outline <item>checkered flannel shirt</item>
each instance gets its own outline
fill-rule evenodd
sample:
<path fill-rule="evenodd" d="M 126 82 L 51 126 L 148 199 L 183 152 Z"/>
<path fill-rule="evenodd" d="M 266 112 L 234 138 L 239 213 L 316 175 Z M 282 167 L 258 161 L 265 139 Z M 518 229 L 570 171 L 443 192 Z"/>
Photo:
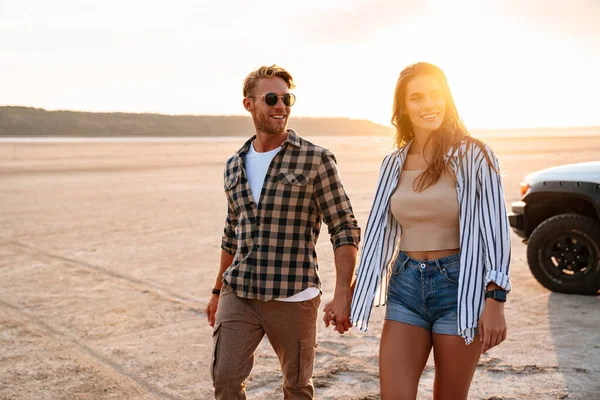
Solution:
<path fill-rule="evenodd" d="M 228 203 L 228 211 L 221 248 L 234 256 L 234 260 L 223 275 L 224 284 L 229 285 L 238 296 L 246 298 L 255 298 L 267 301 L 272 299 L 289 297 L 309 287 L 320 288 L 321 284 L 318 274 L 318 262 L 315 247 L 323 220 L 327 224 L 330 237 L 334 250 L 343 245 L 359 246 L 360 232 L 349 200 L 338 174 L 334 154 L 299 137 L 293 130 L 288 130 L 288 137 L 282 145 L 282 149 L 274 158 L 267 172 L 261 194 L 261 200 L 258 208 L 253 198 L 244 167 L 244 158 L 254 137 L 247 141 L 242 148 L 227 161 L 224 176 L 224 187 Z"/>

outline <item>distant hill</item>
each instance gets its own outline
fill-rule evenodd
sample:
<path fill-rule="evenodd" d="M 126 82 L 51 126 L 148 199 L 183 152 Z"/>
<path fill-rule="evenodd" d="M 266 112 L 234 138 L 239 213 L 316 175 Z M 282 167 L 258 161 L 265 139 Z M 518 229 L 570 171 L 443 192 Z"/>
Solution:
<path fill-rule="evenodd" d="M 157 114 L 113 113 L 101 113 L 66 111 L 49 111 L 37 108 L 10 106 L 1 106 L 0 111 L 0 137 L 170 137 L 215 136 L 250 136 L 255 132 L 250 116 L 161 115 Z M 309 118 L 291 116 L 288 126 L 304 136 L 324 134 L 331 135 L 365 135 L 392 136 L 395 128 L 383 126 L 367 120 L 357 120 L 345 118 Z"/>

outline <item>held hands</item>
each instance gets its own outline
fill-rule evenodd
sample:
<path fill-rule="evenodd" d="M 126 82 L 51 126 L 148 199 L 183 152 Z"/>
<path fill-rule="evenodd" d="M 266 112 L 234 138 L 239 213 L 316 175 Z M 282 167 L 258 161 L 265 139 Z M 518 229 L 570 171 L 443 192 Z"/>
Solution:
<path fill-rule="evenodd" d="M 346 292 L 348 293 L 334 295 L 334 298 L 324 306 L 323 310 L 325 314 L 323 318 L 326 327 L 328 327 L 330 324 L 334 326 L 334 330 L 342 334 L 346 332 L 350 329 L 351 325 L 349 317 L 350 316 L 351 298 L 352 300 L 351 292 Z"/>
<path fill-rule="evenodd" d="M 212 327 L 214 326 L 217 309 L 219 300 L 219 295 L 215 294 L 212 294 L 208 304 L 206 308 L 206 312 L 208 324 Z"/>
<path fill-rule="evenodd" d="M 504 304 L 488 297 L 486 300 L 483 312 L 479 321 L 479 330 L 478 334 L 483 344 L 482 349 L 482 354 L 488 350 L 499 344 L 506 339 L 507 329 L 504 314 Z"/>

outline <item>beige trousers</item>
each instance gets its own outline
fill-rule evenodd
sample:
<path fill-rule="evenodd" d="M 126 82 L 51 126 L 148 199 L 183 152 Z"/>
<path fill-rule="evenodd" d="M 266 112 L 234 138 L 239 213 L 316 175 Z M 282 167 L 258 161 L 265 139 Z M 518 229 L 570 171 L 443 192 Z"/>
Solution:
<path fill-rule="evenodd" d="M 217 400 L 225 399 L 229 400 L 246 399 L 245 381 L 253 368 L 255 350 L 266 334 L 279 359 L 283 376 L 283 387 L 284 399 L 314 399 L 314 390 L 312 379 L 316 347 L 317 317 L 320 300 L 320 295 L 313 299 L 300 302 L 264 301 L 237 297 L 231 290 L 224 289 L 219 301 L 213 333 L 213 357 L 211 372 Z"/>

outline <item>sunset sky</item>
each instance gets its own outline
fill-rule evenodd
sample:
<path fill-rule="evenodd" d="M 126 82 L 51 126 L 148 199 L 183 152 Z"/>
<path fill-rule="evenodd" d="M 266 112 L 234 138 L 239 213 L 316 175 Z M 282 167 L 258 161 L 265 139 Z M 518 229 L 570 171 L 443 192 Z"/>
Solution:
<path fill-rule="evenodd" d="M 484 0 L 365 1 L 311 0 L 293 1 L 173 0 L 169 2 L 127 0 L 0 0 L 0 105 L 23 105 L 43 108 L 100 111 L 151 112 L 175 114 L 244 114 L 240 87 L 246 74 L 262 64 L 279 64 L 291 72 L 298 86 L 294 91 L 298 98 L 292 115 L 364 118 L 389 125 L 394 84 L 402 67 L 423 60 L 437 64 L 446 72 L 460 114 L 470 128 L 502 128 L 600 125 L 600 0 Z"/>

